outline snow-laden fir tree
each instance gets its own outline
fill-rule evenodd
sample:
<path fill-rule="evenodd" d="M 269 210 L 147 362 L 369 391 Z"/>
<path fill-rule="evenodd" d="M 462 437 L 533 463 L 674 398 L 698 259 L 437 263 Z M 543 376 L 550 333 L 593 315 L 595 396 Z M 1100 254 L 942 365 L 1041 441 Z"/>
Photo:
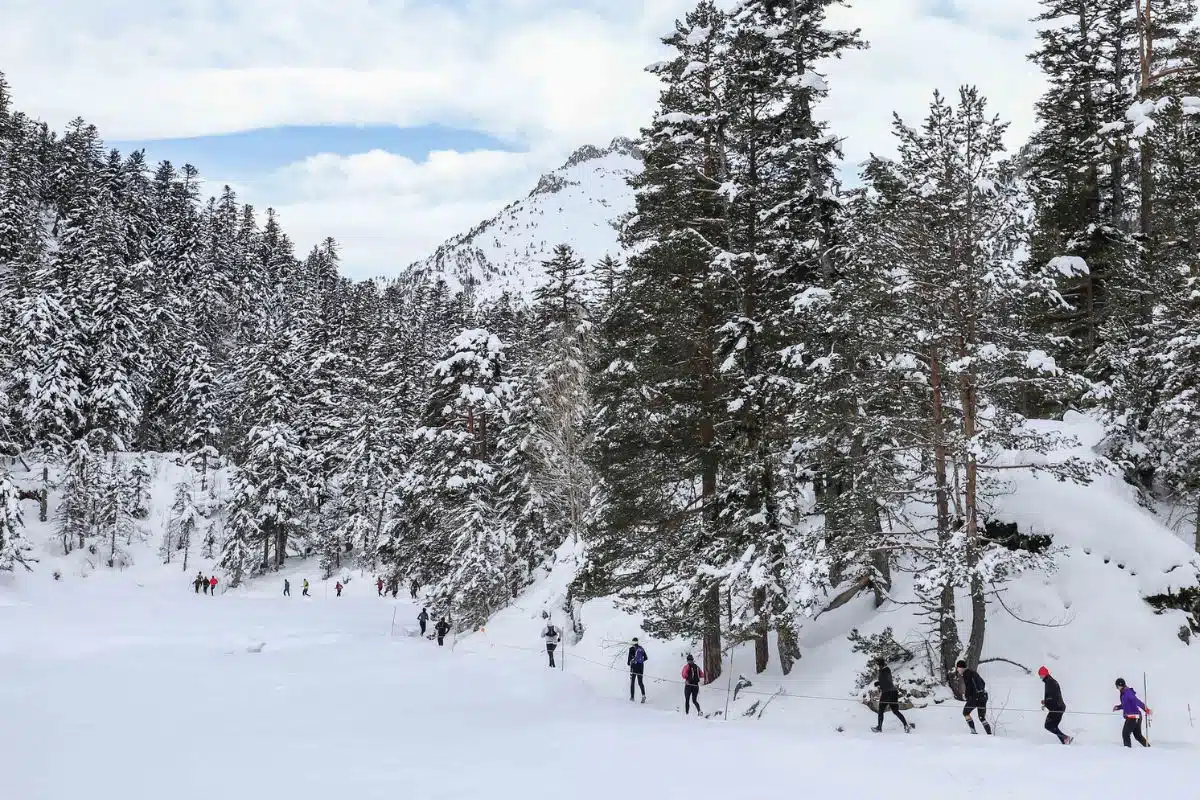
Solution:
<path fill-rule="evenodd" d="M 726 590 L 733 596 L 735 635 L 755 638 L 758 670 L 766 668 L 769 631 L 777 631 L 781 667 L 786 674 L 799 654 L 793 621 L 804 605 L 793 603 L 792 576 L 806 567 L 796 563 L 791 530 L 809 510 L 796 500 L 804 494 L 782 469 L 784 456 L 791 448 L 791 433 L 804 437 L 802 419 L 798 431 L 788 431 L 793 374 L 781 351 L 798 352 L 797 341 L 808 337 L 814 349 L 823 349 L 817 331 L 800 328 L 792 312 L 794 299 L 832 280 L 840 205 L 836 175 L 840 144 L 820 116 L 819 105 L 829 92 L 819 68 L 850 48 L 861 46 L 856 32 L 838 30 L 828 24 L 827 13 L 839 0 L 746 0 L 733 12 L 725 107 L 727 113 L 729 236 L 713 259 L 737 305 L 721 327 L 718 345 L 730 389 L 725 401 L 732 417 L 726 484 L 720 505 L 730 534 L 703 558 L 726 573 Z"/>
<path fill-rule="evenodd" d="M 703 669 L 710 680 L 721 674 L 722 608 L 720 593 L 723 576 L 698 556 L 723 536 L 718 505 L 724 411 L 716 348 L 717 329 L 729 315 L 714 262 L 728 240 L 727 152 L 724 137 L 728 18 L 710 2 L 702 2 L 662 41 L 674 51 L 670 59 L 649 69 L 665 83 L 653 122 L 642 133 L 643 171 L 632 180 L 637 205 L 622 234 L 630 254 L 599 334 L 598 373 L 595 379 L 596 426 L 592 460 L 601 482 L 600 497 L 584 563 L 571 593 L 580 599 L 614 594 L 645 615 L 645 626 L 650 632 L 700 638 L 703 650 Z"/>
<path fill-rule="evenodd" d="M 418 507 L 430 513 L 412 526 L 421 535 L 417 552 L 409 554 L 416 571 L 431 581 L 431 600 L 436 606 L 452 614 L 457 625 L 477 626 L 506 604 L 515 561 L 507 522 L 496 514 L 497 451 L 504 429 L 506 412 L 513 392 L 505 373 L 505 345 L 486 329 L 468 329 L 456 336 L 432 371 L 434 385 L 423 424 L 415 433 L 417 448 L 410 490 Z"/>
<path fill-rule="evenodd" d="M 971 625 L 964 658 L 977 665 L 983 648 L 989 586 L 1020 568 L 1004 549 L 986 539 L 983 530 L 992 497 L 1006 489 L 1005 476 L 1015 469 L 1044 470 L 1066 479 L 1086 480 L 1084 464 L 1050 455 L 1071 444 L 1029 422 L 1018 411 L 1023 394 L 1031 389 L 1046 397 L 1067 399 L 1083 386 L 1051 359 L 1048 340 L 1029 323 L 1045 304 L 1062 303 L 1052 270 L 1021 259 L 1027 235 L 1021 190 L 1002 158 L 1004 124 L 986 114 L 986 101 L 974 88 L 963 88 L 954 106 L 936 93 L 927 120 L 919 130 L 895 121 L 899 160 L 888 164 L 876 158 L 868 175 L 886 201 L 877 236 L 892 268 L 878 273 L 880 295 L 891 293 L 895 304 L 885 310 L 896 318 L 889 324 L 913 377 L 920 379 L 926 392 L 921 425 L 914 427 L 914 454 L 931 464 L 933 474 L 921 477 L 931 488 L 935 512 L 926 524 L 913 522 L 914 529 L 929 532 L 929 545 L 917 549 L 922 564 L 917 584 L 937 616 L 942 643 L 942 669 L 947 677 L 952 664 L 950 651 L 957 637 L 952 604 L 954 587 L 967 588 L 971 602 Z M 1005 453 L 1021 452 L 1015 461 Z"/>

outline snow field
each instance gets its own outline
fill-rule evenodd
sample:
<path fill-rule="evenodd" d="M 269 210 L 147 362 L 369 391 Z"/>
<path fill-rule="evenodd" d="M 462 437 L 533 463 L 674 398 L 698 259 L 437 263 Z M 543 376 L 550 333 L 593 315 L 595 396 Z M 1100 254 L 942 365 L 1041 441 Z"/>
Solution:
<path fill-rule="evenodd" d="M 530 654 L 472 650 L 473 636 L 445 649 L 418 638 L 389 635 L 392 610 L 411 620 L 417 610 L 407 603 L 365 596 L 366 580 L 341 599 L 270 597 L 266 590 L 215 597 L 90 581 L 85 587 L 46 583 L 24 600 L 1 608 L 0 658 L 6 663 L 0 749 L 5 755 L 5 796 L 15 800 L 193 798 L 323 797 L 512 798 L 561 793 L 586 800 L 636 792 L 639 796 L 773 798 L 800 787 L 819 796 L 951 797 L 1004 798 L 1069 792 L 1069 796 L 1112 798 L 1188 785 L 1198 777 L 1194 752 L 1169 746 L 1129 752 L 1109 742 L 1062 748 L 1047 739 L 1041 747 L 1008 738 L 927 733 L 835 733 L 821 725 L 815 712 L 802 711 L 788 727 L 704 721 L 628 703 L 619 692 L 596 693 L 589 675 L 551 671 Z"/>

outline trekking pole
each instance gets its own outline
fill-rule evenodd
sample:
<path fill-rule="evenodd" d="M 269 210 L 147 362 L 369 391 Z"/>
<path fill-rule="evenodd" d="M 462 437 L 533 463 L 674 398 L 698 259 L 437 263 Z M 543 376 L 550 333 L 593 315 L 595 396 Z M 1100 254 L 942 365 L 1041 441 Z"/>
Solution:
<path fill-rule="evenodd" d="M 396 610 L 394 606 L 393 614 L 390 631 L 389 636 L 394 638 L 394 626 L 396 614 Z"/>
<path fill-rule="evenodd" d="M 731 655 L 728 673 L 726 699 L 725 708 L 723 716 L 723 721 L 728 721 L 728 717 L 730 697 L 732 693 L 732 684 L 733 664 L 732 651 Z"/>
<path fill-rule="evenodd" d="M 1151 718 L 1151 714 L 1145 714 L 1146 726 L 1146 731 L 1145 738 L 1148 743 L 1150 738 Z M 1147 675 L 1145 671 L 1143 674 L 1143 702 L 1148 699 L 1148 692 Z"/>

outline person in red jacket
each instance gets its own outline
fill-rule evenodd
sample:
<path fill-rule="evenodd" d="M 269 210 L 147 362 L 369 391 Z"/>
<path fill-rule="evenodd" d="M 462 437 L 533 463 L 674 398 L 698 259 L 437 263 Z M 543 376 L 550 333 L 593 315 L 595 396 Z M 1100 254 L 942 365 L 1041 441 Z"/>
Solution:
<path fill-rule="evenodd" d="M 685 716 L 689 713 L 691 704 L 695 705 L 699 717 L 702 713 L 698 701 L 699 683 L 705 676 L 704 672 L 694 661 L 692 654 L 687 654 L 686 662 L 681 671 L 681 676 L 684 682 Z"/>
<path fill-rule="evenodd" d="M 377 579 L 376 587 L 377 585 L 377 593 L 380 597 L 384 596 L 383 591 L 384 587 L 384 583 L 381 577 Z"/>
<path fill-rule="evenodd" d="M 216 588 L 218 581 L 215 575 L 211 577 L 209 582 L 210 586 L 210 593 L 215 597 Z"/>
<path fill-rule="evenodd" d="M 341 596 L 343 585 L 339 580 L 335 585 L 336 596 L 339 597 Z"/>

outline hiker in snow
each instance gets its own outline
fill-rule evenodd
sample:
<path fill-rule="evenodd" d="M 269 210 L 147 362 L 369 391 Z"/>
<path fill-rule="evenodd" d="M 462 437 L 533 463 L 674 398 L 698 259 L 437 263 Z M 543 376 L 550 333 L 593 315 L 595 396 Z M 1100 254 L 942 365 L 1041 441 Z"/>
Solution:
<path fill-rule="evenodd" d="M 343 584 L 339 581 L 335 585 L 336 596 L 340 598 L 343 587 Z"/>
<path fill-rule="evenodd" d="M 205 579 L 199 571 L 194 581 L 194 589 L 195 593 L 200 593 L 201 584 Z"/>
<path fill-rule="evenodd" d="M 209 588 L 209 582 L 207 577 L 200 576 L 199 581 L 200 579 L 201 588 L 204 594 L 207 595 Z"/>
<path fill-rule="evenodd" d="M 1037 672 L 1044 684 L 1044 698 L 1041 705 L 1048 712 L 1044 725 L 1045 729 L 1056 736 L 1062 744 L 1070 744 L 1074 739 L 1061 731 L 1059 727 L 1066 710 L 1059 683 L 1049 672 L 1045 666 L 1041 666 Z"/>
<path fill-rule="evenodd" d="M 215 597 L 218 580 L 215 575 L 210 578 L 210 593 Z"/>
<path fill-rule="evenodd" d="M 450 626 L 445 617 L 442 617 L 435 627 L 435 632 L 437 636 L 437 642 L 439 646 L 443 646 L 445 635 L 450 631 Z"/>
<path fill-rule="evenodd" d="M 1120 701 L 1112 710 L 1122 712 L 1125 722 L 1122 732 L 1122 739 L 1125 747 L 1131 748 L 1131 738 L 1135 739 L 1144 747 L 1150 747 L 1142 732 L 1142 712 L 1152 716 L 1152 712 L 1136 694 L 1135 690 L 1127 685 L 1124 679 L 1119 678 L 1114 682 L 1120 693 Z"/>
<path fill-rule="evenodd" d="M 383 597 L 384 595 L 383 591 L 384 587 L 384 582 L 382 578 L 378 578 L 376 583 L 378 596 Z"/>
<path fill-rule="evenodd" d="M 881 662 L 879 667 L 878 678 L 873 685 L 881 691 L 878 702 L 878 714 L 877 726 L 871 729 L 874 732 L 881 732 L 885 713 L 891 711 L 901 722 L 905 732 L 909 733 L 911 729 L 900 710 L 899 693 L 895 685 L 890 668 L 886 663 Z"/>
<path fill-rule="evenodd" d="M 302 585 L 302 596 L 309 597 L 309 581 L 306 579 L 304 579 Z"/>
<path fill-rule="evenodd" d="M 695 664 L 693 655 L 689 653 L 686 657 L 686 662 L 681 671 L 681 676 L 684 682 L 685 716 L 690 712 L 690 705 L 694 704 L 696 708 L 698 717 L 703 714 L 698 703 L 699 682 L 705 677 L 705 673 Z"/>
<path fill-rule="evenodd" d="M 290 584 L 289 580 L 285 578 L 284 582 L 283 593 L 284 597 L 290 597 Z"/>
<path fill-rule="evenodd" d="M 969 669 L 964 660 L 959 660 L 956 665 L 956 671 L 962 679 L 966 703 L 962 712 L 972 734 L 978 734 L 971 713 L 976 710 L 985 731 L 989 736 L 993 733 L 991 725 L 986 721 L 986 707 L 988 700 L 988 695 L 985 682 L 975 670 Z"/>
<path fill-rule="evenodd" d="M 429 619 L 429 616 L 426 609 L 423 607 L 417 618 L 420 628 L 420 632 L 423 637 L 426 633 L 426 626 Z"/>
<path fill-rule="evenodd" d="M 541 635 L 545 643 L 550 668 L 556 667 L 554 654 L 560 639 L 560 634 L 557 628 L 552 623 L 548 621 L 546 626 L 543 630 Z"/>
<path fill-rule="evenodd" d="M 410 586 L 410 593 L 413 600 L 417 599 L 419 590 L 419 585 L 417 581 L 413 580 Z M 398 580 L 397 585 L 398 587 Z"/>
<path fill-rule="evenodd" d="M 645 650 L 639 643 L 638 637 L 634 637 L 627 656 L 627 663 L 630 669 L 630 702 L 634 700 L 635 683 L 641 690 L 641 702 L 645 704 L 646 694 L 643 677 L 644 673 L 644 665 L 648 658 Z"/>

